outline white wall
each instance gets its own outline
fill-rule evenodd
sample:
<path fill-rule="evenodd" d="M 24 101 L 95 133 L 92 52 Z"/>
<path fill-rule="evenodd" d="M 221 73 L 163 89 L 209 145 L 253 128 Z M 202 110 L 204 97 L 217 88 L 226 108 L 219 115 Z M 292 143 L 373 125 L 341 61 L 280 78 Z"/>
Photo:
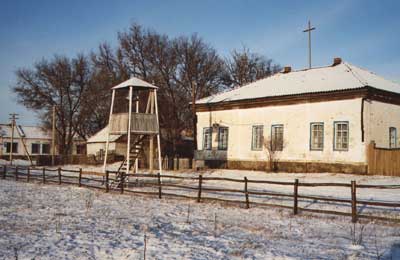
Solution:
<path fill-rule="evenodd" d="M 90 155 L 95 155 L 100 152 L 101 148 L 105 153 L 106 143 L 87 143 L 87 154 Z M 116 143 L 114 142 L 110 142 L 109 145 L 109 150 L 115 150 L 115 147 Z"/>
<path fill-rule="evenodd" d="M 90 155 L 95 155 L 99 153 L 101 149 L 105 152 L 106 144 L 105 142 L 100 142 L 96 143 L 87 143 L 87 154 Z M 116 154 L 121 155 L 126 155 L 127 144 L 126 143 L 122 143 L 110 142 L 109 145 L 109 151 L 115 152 Z"/>
<path fill-rule="evenodd" d="M 214 123 L 229 127 L 228 154 L 228 160 L 266 160 L 267 156 L 265 149 L 262 151 L 251 151 L 252 126 L 260 124 L 264 125 L 264 138 L 269 138 L 271 130 L 271 125 L 278 124 L 284 124 L 284 140 L 285 146 L 282 152 L 278 152 L 280 160 L 289 161 L 306 161 L 338 163 L 365 163 L 366 159 L 365 143 L 361 143 L 361 98 L 356 99 L 313 103 L 308 103 L 280 106 L 272 106 L 256 108 L 225 110 L 209 112 L 197 112 L 198 117 L 197 130 L 198 149 L 202 150 L 203 144 L 203 128 L 210 126 Z M 350 130 L 349 137 L 349 151 L 333 151 L 333 129 L 334 121 L 348 121 Z M 324 122 L 324 147 L 323 151 L 310 151 L 309 147 L 310 133 L 310 122 Z M 217 149 L 217 132 L 213 132 L 213 149 Z"/>
<path fill-rule="evenodd" d="M 400 148 L 400 106 L 391 104 L 384 103 L 376 101 L 365 102 L 366 134 L 366 139 L 368 143 L 371 141 L 375 141 L 377 147 L 389 148 L 389 128 L 394 126 L 397 130 L 397 147 Z"/>
<path fill-rule="evenodd" d="M 38 155 L 40 154 L 32 154 L 32 143 L 36 143 L 40 144 L 40 153 L 41 155 L 41 148 L 42 150 L 41 144 L 49 144 L 51 145 L 51 140 L 45 139 L 25 139 L 25 141 L 26 147 L 30 155 Z M 18 153 L 12 153 L 15 155 L 27 156 L 23 145 L 21 140 L 19 138 L 15 138 L 13 142 L 18 143 Z M 11 142 L 11 138 L 2 138 L 0 141 L 1 141 L 0 146 L 0 155 L 9 155 L 9 153 L 6 153 L 6 147 L 3 145 L 7 142 Z M 50 154 L 51 152 L 51 147 L 50 148 Z"/>

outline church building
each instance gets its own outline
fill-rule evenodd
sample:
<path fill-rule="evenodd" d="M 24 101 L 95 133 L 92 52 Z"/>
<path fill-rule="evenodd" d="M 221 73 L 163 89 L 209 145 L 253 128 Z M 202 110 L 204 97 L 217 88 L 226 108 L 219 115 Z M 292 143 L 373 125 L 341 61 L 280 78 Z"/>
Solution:
<path fill-rule="evenodd" d="M 274 75 L 231 90 L 201 99 L 196 101 L 197 129 L 197 149 L 195 156 L 198 166 L 262 170 L 272 170 L 292 172 L 327 172 L 366 173 L 368 169 L 368 147 L 373 142 L 375 146 L 390 149 L 400 148 L 400 144 L 397 133 L 400 126 L 400 84 L 385 79 L 373 73 L 343 61 L 336 57 L 332 65 L 296 71 L 292 71 L 290 67 L 285 67 L 283 71 Z"/>

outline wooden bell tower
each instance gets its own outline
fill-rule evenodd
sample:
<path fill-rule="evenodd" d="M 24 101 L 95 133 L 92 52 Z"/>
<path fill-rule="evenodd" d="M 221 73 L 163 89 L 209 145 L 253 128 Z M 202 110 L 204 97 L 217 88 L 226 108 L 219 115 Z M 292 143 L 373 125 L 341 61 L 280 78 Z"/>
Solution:
<path fill-rule="evenodd" d="M 118 170 L 119 173 L 123 172 L 127 174 L 138 172 L 138 159 L 140 155 L 144 153 L 143 146 L 145 140 L 149 140 L 149 155 L 150 171 L 153 171 L 153 166 L 154 136 L 157 140 L 158 160 L 159 172 L 162 173 L 160 136 L 157 97 L 157 87 L 149 83 L 134 77 L 112 88 L 112 96 L 109 120 L 104 162 L 103 168 L 104 172 L 107 170 L 107 158 L 109 151 L 109 145 L 110 135 L 122 135 L 126 141 L 126 155 L 124 160 Z M 146 106 L 143 104 L 147 100 Z"/>

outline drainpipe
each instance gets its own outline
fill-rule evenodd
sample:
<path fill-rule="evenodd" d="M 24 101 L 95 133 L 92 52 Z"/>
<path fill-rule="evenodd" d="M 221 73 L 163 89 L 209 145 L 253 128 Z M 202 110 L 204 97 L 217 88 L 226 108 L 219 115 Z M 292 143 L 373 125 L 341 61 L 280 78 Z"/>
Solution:
<path fill-rule="evenodd" d="M 363 142 L 365 141 L 365 137 L 364 120 L 364 103 L 367 98 L 363 97 L 362 99 L 361 106 L 361 141 Z"/>

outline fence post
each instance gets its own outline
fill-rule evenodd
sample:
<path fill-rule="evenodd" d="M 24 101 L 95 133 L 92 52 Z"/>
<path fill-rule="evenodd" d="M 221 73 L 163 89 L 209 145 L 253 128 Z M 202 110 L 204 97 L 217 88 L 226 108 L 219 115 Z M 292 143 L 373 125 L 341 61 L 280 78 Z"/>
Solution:
<path fill-rule="evenodd" d="M 42 172 L 42 179 L 44 185 L 46 181 L 45 174 L 45 167 L 43 167 Z"/>
<path fill-rule="evenodd" d="M 15 169 L 15 181 L 18 181 L 18 166 L 16 166 Z"/>
<path fill-rule="evenodd" d="M 293 214 L 296 215 L 298 214 L 298 190 L 299 180 L 297 179 L 295 179 L 294 186 L 294 201 Z"/>
<path fill-rule="evenodd" d="M 30 168 L 28 165 L 27 172 L 27 182 L 31 181 L 30 180 Z"/>
<path fill-rule="evenodd" d="M 244 189 L 245 193 L 246 203 L 246 207 L 248 210 L 250 206 L 249 205 L 249 201 L 248 186 L 248 182 L 247 177 L 244 177 L 245 187 L 245 191 Z"/>
<path fill-rule="evenodd" d="M 161 181 L 161 177 L 159 171 L 157 175 L 158 179 L 159 193 L 159 199 L 163 198 L 162 197 L 162 188 L 161 184 L 162 186 Z"/>
<path fill-rule="evenodd" d="M 81 187 L 81 183 L 82 173 L 82 168 L 80 168 L 79 171 L 78 186 Z"/>
<path fill-rule="evenodd" d="M 124 181 L 125 173 L 123 172 L 121 172 L 121 176 L 120 187 L 121 190 L 120 191 L 122 195 L 124 192 Z"/>
<path fill-rule="evenodd" d="M 107 169 L 105 174 L 106 174 L 105 178 L 106 177 L 105 179 L 106 193 L 109 192 L 109 172 Z"/>
<path fill-rule="evenodd" d="M 357 209 L 356 192 L 356 181 L 351 181 L 351 196 L 352 214 L 352 222 L 355 223 L 357 222 Z"/>
<path fill-rule="evenodd" d="M 58 181 L 59 183 L 57 184 L 61 185 L 62 181 L 61 183 L 61 169 L 59 166 L 58 171 Z"/>
<path fill-rule="evenodd" d="M 7 167 L 8 166 L 4 165 L 2 177 L 2 179 L 5 179 L 6 177 Z"/>
<path fill-rule="evenodd" d="M 202 176 L 200 173 L 199 177 L 199 181 L 198 194 L 197 202 L 200 202 L 201 200 L 202 184 Z"/>

